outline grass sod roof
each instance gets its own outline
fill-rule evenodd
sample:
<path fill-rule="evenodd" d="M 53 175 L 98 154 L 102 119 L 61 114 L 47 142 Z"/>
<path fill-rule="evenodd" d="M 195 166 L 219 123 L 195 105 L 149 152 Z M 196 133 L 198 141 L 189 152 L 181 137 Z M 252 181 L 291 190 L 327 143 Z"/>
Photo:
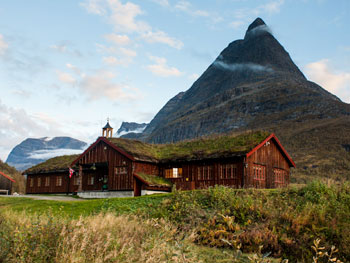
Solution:
<path fill-rule="evenodd" d="M 172 161 L 193 160 L 221 158 L 237 156 L 246 154 L 270 135 L 270 133 L 262 131 L 239 134 L 230 134 L 218 136 L 205 137 L 194 140 L 189 140 L 176 143 L 164 144 L 150 144 L 135 140 L 116 138 L 110 138 L 109 141 L 138 160 L 145 161 L 161 162 Z"/>
<path fill-rule="evenodd" d="M 143 173 L 136 173 L 136 177 L 137 176 L 143 180 L 143 181 L 147 182 L 149 186 L 164 187 L 172 187 L 172 182 L 169 180 L 165 178 L 154 175 L 151 175 Z"/>
<path fill-rule="evenodd" d="M 23 172 L 27 174 L 39 173 L 43 173 L 51 171 L 68 170 L 68 167 L 72 165 L 70 164 L 80 155 L 65 155 L 63 156 L 55 157 L 47 160 L 28 169 Z"/>

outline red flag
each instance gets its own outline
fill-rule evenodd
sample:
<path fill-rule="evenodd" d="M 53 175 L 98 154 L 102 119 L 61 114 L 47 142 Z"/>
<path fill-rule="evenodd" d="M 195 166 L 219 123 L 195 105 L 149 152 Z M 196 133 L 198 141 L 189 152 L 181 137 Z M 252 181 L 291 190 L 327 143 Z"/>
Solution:
<path fill-rule="evenodd" d="M 75 171 L 71 168 L 69 168 L 69 178 L 71 178 L 74 172 Z"/>

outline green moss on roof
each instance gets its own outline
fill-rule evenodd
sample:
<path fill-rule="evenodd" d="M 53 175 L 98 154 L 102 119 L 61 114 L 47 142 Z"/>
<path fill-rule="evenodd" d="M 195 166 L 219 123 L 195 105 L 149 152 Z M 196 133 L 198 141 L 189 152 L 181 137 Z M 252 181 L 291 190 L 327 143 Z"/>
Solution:
<path fill-rule="evenodd" d="M 5 174 L 11 178 L 12 179 L 14 179 L 14 176 L 11 175 L 15 174 L 20 175 L 20 174 L 15 168 L 10 166 L 6 163 L 2 162 L 2 160 L 0 160 L 0 172 L 4 173 Z"/>
<path fill-rule="evenodd" d="M 149 184 L 149 186 L 153 186 L 168 187 L 172 187 L 172 182 L 169 180 L 165 178 L 154 175 L 151 175 L 143 173 L 137 173 L 136 175 L 138 176 Z"/>
<path fill-rule="evenodd" d="M 247 153 L 269 136 L 269 132 L 259 131 L 257 132 L 251 132 L 238 135 L 236 134 L 229 134 L 221 136 L 214 136 L 168 144 L 150 144 L 135 140 L 116 138 L 109 139 L 112 143 L 127 153 L 131 155 L 136 159 L 144 161 L 157 161 L 161 162 L 166 161 L 193 160 L 212 158 L 220 158 L 241 155 Z"/>
<path fill-rule="evenodd" d="M 79 155 L 66 155 L 62 156 L 56 157 L 46 160 L 46 161 L 36 165 L 26 170 L 24 173 L 42 173 L 51 171 L 66 170 L 71 164 Z"/>

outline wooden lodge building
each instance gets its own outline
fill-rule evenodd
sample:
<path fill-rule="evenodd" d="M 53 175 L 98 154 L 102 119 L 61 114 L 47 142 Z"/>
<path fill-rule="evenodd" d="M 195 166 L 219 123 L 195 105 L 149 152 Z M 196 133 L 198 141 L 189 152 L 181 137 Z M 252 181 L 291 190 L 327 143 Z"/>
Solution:
<path fill-rule="evenodd" d="M 10 195 L 12 190 L 12 185 L 15 181 L 12 177 L 0 171 L 0 194 Z"/>
<path fill-rule="evenodd" d="M 24 171 L 27 175 L 27 193 L 69 193 L 76 192 L 83 197 L 104 197 L 137 196 L 158 192 L 171 191 L 172 187 L 183 190 L 201 189 L 216 185 L 223 185 L 238 188 L 274 188 L 287 186 L 290 181 L 290 168 L 296 166 L 275 135 L 264 132 L 259 132 L 203 138 L 199 139 L 170 144 L 150 144 L 135 140 L 116 138 L 112 138 L 112 129 L 108 123 L 103 129 L 102 136 L 79 156 L 69 156 L 57 157 Z M 69 179 L 69 166 L 76 171 Z"/>

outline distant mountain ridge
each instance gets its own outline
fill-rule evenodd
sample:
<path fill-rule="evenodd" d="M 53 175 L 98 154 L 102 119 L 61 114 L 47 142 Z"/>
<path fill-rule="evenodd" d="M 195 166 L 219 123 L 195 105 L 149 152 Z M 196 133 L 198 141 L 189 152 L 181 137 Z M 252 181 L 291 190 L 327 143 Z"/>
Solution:
<path fill-rule="evenodd" d="M 142 133 L 147 126 L 149 124 L 145 123 L 126 122 L 122 122 L 122 123 L 116 134 L 117 137 L 122 137 L 129 138 L 127 137 L 131 135 L 129 134 L 135 134 Z"/>
<path fill-rule="evenodd" d="M 42 138 L 29 138 L 25 140 L 18 145 L 13 148 L 8 157 L 6 161 L 9 165 L 13 166 L 18 170 L 22 171 L 30 167 L 46 160 L 53 157 L 61 155 L 81 153 L 87 145 L 85 142 L 73 138 L 67 137 L 55 137 L 53 138 L 46 137 Z"/>
<path fill-rule="evenodd" d="M 227 46 L 207 69 L 193 84 L 187 91 L 180 93 L 168 101 L 152 120 L 142 134 L 138 134 L 133 137 L 148 142 L 159 143 L 174 142 L 214 134 L 233 132 L 239 133 L 249 130 L 262 129 L 277 133 L 277 135 L 296 158 L 298 164 L 302 165 L 304 174 L 308 173 L 308 167 L 326 167 L 330 157 L 335 160 L 330 164 L 333 172 L 340 168 L 341 173 L 345 173 L 344 160 L 350 159 L 342 145 L 350 145 L 350 105 L 343 102 L 338 98 L 315 83 L 308 81 L 304 75 L 295 64 L 288 53 L 271 33 L 268 27 L 261 18 L 257 18 L 247 29 L 244 39 L 234 41 Z M 324 147 L 330 146 L 331 152 L 323 155 Z M 312 162 L 322 164 L 314 166 Z M 305 157 L 312 153 L 310 158 Z M 337 127 L 336 131 L 333 126 Z"/>

